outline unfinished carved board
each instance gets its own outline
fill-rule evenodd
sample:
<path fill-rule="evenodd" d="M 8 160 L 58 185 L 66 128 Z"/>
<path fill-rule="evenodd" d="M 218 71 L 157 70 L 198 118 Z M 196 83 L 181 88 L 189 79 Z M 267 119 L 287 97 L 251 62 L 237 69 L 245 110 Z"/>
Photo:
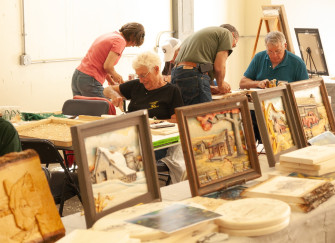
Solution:
<path fill-rule="evenodd" d="M 63 118 L 49 118 L 24 124 L 17 127 L 16 128 L 21 138 L 22 137 L 35 138 L 46 139 L 50 140 L 55 146 L 70 147 L 72 146 L 72 139 L 70 129 L 71 126 L 81 124 L 88 121 L 78 120 L 74 120 Z"/>
<path fill-rule="evenodd" d="M 331 147 L 313 145 L 315 146 L 311 146 L 300 149 L 284 154 L 281 155 L 279 161 L 298 163 L 312 165 L 327 161 L 335 157 L 335 150 Z"/>
<path fill-rule="evenodd" d="M 52 196 L 49 187 L 46 177 L 41 167 L 39 158 L 36 152 L 32 150 L 26 150 L 19 153 L 10 153 L 4 156 L 0 157 L 0 232 L 0 242 L 53 242 L 65 235 L 65 230 Z"/>
<path fill-rule="evenodd" d="M 288 204 L 279 200 L 266 198 L 247 198 L 243 199 L 231 201 L 224 204 L 214 211 L 222 215 L 221 218 L 216 219 L 216 223 L 221 226 L 227 229 L 240 230 L 250 230 L 263 229 L 271 226 L 275 226 L 281 224 L 285 221 L 290 218 L 291 211 Z"/>
<path fill-rule="evenodd" d="M 275 176 L 271 178 L 247 189 L 241 193 L 242 197 L 252 197 L 250 198 L 261 197 L 277 199 L 290 203 L 311 204 L 320 199 L 325 199 L 324 201 L 331 196 L 334 195 L 334 186 L 329 182 L 323 180 L 300 178 L 281 176 Z"/>

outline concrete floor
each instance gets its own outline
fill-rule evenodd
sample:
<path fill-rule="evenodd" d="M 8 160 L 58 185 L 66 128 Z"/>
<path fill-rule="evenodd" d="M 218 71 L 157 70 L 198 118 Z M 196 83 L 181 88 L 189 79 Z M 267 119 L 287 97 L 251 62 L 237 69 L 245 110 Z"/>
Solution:
<path fill-rule="evenodd" d="M 79 200 L 77 196 L 75 196 L 67 200 L 64 204 L 63 213 L 63 217 L 66 216 L 79 212 L 81 212 L 83 211 L 83 207 L 81 202 Z M 57 210 L 59 208 L 59 204 L 55 206 L 57 206 Z"/>
<path fill-rule="evenodd" d="M 78 212 L 83 212 L 83 208 L 82 204 L 77 196 L 73 196 L 73 197 L 65 201 L 63 211 L 63 217 L 66 216 L 71 215 Z M 159 181 L 161 187 L 166 186 L 166 176 L 159 176 L 160 180 Z M 62 168 L 56 167 L 52 167 L 51 164 L 49 168 L 51 172 L 54 171 L 61 169 Z M 59 209 L 59 204 L 57 204 L 57 209 Z"/>

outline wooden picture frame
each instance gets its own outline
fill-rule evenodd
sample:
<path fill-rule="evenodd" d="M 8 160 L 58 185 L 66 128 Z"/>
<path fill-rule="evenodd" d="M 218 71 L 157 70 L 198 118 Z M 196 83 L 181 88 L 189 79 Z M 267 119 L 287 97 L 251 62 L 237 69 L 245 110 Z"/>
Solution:
<path fill-rule="evenodd" d="M 292 40 L 288 23 L 284 5 L 263 5 L 262 8 L 263 13 L 267 10 L 275 10 L 277 11 L 279 15 L 279 19 L 280 25 L 282 32 L 285 36 L 287 44 L 287 50 L 293 53 L 295 53 L 293 44 Z M 272 31 L 271 29 L 270 31 Z"/>
<path fill-rule="evenodd" d="M 70 127 L 73 141 L 73 146 L 78 166 L 78 176 L 81 195 L 84 209 L 87 228 L 90 228 L 97 220 L 106 215 L 115 211 L 142 203 L 147 203 L 155 201 L 161 201 L 160 191 L 149 123 L 147 110 L 141 110 L 113 118 L 105 119 Z"/>
<path fill-rule="evenodd" d="M 176 108 L 175 110 L 179 127 L 180 136 L 192 197 L 196 196 L 203 195 L 230 187 L 234 185 L 242 184 L 249 180 L 257 178 L 261 176 L 261 172 L 257 154 L 250 113 L 246 95 L 242 95 L 222 100 Z"/>
<path fill-rule="evenodd" d="M 307 146 L 303 138 L 303 131 L 299 123 L 298 118 L 294 112 L 294 106 L 291 102 L 289 92 L 285 85 L 272 88 L 264 89 L 251 93 L 253 99 L 256 118 L 258 126 L 268 161 L 269 167 L 274 167 L 279 160 L 279 155 Z"/>
<path fill-rule="evenodd" d="M 303 129 L 304 133 L 303 140 L 304 138 L 304 143 L 307 143 L 309 139 L 327 131 L 335 132 L 335 122 L 334 118 L 333 111 L 330 104 L 326 87 L 322 77 L 318 77 L 307 80 L 290 83 L 287 87 L 291 95 L 292 103 L 295 107 L 294 112 L 295 112 L 295 116 L 299 117 L 298 121 L 301 128 Z M 307 107 L 305 106 L 307 101 Z"/>
<path fill-rule="evenodd" d="M 326 60 L 320 37 L 319 30 L 316 28 L 294 28 L 299 48 L 302 60 L 305 62 L 308 73 L 312 75 L 325 76 L 329 76 Z"/>

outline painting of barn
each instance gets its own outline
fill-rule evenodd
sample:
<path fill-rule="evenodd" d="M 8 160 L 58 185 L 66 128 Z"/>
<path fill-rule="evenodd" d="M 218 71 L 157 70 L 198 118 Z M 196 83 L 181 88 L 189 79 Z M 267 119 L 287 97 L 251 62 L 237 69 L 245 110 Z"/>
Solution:
<path fill-rule="evenodd" d="M 136 180 L 136 171 L 128 167 L 125 157 L 119 152 L 113 152 L 113 153 L 106 148 L 98 147 L 97 150 L 95 168 L 92 174 L 93 183 L 100 183 L 109 180 L 117 179 L 128 183 L 132 182 Z"/>
<path fill-rule="evenodd" d="M 326 131 L 330 131 L 330 126 L 327 114 L 326 109 L 323 103 L 322 98 L 319 87 L 314 87 L 309 89 L 296 91 L 294 93 L 299 113 L 301 121 L 304 131 L 307 140 L 312 138 Z"/>
<path fill-rule="evenodd" d="M 239 109 L 233 109 L 220 112 L 210 113 L 195 117 L 189 117 L 187 121 L 189 125 L 193 151 L 196 164 L 199 182 L 202 186 L 211 183 L 223 180 L 227 176 L 250 169 L 250 164 L 244 162 L 249 160 L 245 145 L 245 138 L 242 126 L 241 114 Z"/>

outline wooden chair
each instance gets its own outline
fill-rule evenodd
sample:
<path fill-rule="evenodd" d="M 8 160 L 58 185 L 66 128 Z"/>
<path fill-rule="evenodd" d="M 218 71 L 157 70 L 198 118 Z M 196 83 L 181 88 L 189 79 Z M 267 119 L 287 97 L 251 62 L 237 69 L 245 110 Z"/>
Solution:
<path fill-rule="evenodd" d="M 46 139 L 24 138 L 20 138 L 22 147 L 23 150 L 30 149 L 35 150 L 38 154 L 40 158 L 41 164 L 44 164 L 48 169 L 49 164 L 56 164 L 60 165 L 64 172 L 58 173 L 57 177 L 61 178 L 62 182 L 61 184 L 62 188 L 56 188 L 56 190 L 61 190 L 60 198 L 54 198 L 56 204 L 60 204 L 59 209 L 59 213 L 61 217 L 63 212 L 64 203 L 67 199 L 71 198 L 76 195 L 81 202 L 81 197 L 79 189 L 78 184 L 77 178 L 74 173 L 70 173 L 68 169 L 64 164 L 64 160 L 58 150 L 51 141 Z M 50 189 L 53 189 L 52 180 L 53 175 L 48 174 L 48 170 L 44 170 L 48 179 L 49 183 Z"/>

